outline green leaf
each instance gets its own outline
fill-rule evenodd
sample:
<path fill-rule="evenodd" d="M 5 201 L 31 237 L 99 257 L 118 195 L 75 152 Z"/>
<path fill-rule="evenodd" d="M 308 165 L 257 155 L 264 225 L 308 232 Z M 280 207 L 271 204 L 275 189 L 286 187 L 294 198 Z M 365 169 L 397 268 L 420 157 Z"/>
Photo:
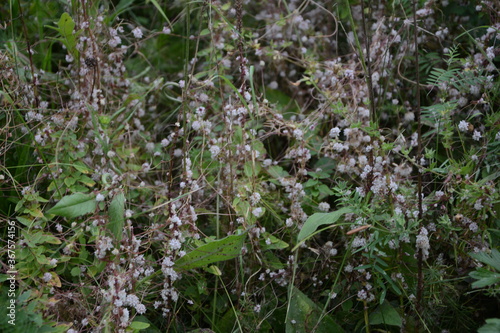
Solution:
<path fill-rule="evenodd" d="M 236 126 L 234 129 L 234 133 L 232 137 L 233 137 L 233 142 L 238 145 L 243 143 L 243 132 L 241 127 L 240 126 Z"/>
<path fill-rule="evenodd" d="M 71 275 L 75 277 L 80 275 L 81 274 L 81 270 L 80 267 L 73 267 L 70 272 Z"/>
<path fill-rule="evenodd" d="M 496 333 L 500 332 L 500 319 L 498 318 L 492 318 L 490 319 L 486 319 L 486 324 L 482 326 L 482 327 L 478 329 L 478 333 Z"/>
<path fill-rule="evenodd" d="M 282 167 L 278 166 L 272 166 L 267 169 L 271 177 L 276 179 L 288 177 L 290 176 L 288 172 L 285 171 Z"/>
<path fill-rule="evenodd" d="M 307 238 L 313 234 L 319 226 L 327 224 L 332 224 L 336 222 L 341 216 L 347 213 L 351 213 L 354 211 L 349 207 L 345 207 L 331 213 L 316 213 L 311 216 L 307 219 L 298 235 L 297 239 L 298 243 Z"/>
<path fill-rule="evenodd" d="M 89 174 L 92 170 L 82 162 L 78 161 L 76 161 L 73 165 L 78 171 L 85 174 Z"/>
<path fill-rule="evenodd" d="M 178 270 L 188 270 L 206 266 L 211 263 L 232 259 L 240 255 L 243 244 L 247 234 L 246 232 L 239 235 L 231 235 L 219 240 L 213 241 L 207 244 L 201 246 L 188 253 L 184 256 L 177 260 L 174 267 Z"/>
<path fill-rule="evenodd" d="M 500 272 L 500 253 L 497 249 L 493 249 L 490 254 L 489 254 L 485 252 L 474 253 L 470 253 L 470 256 L 475 259 L 480 261 L 483 263 L 492 267 L 499 272 Z"/>
<path fill-rule="evenodd" d="M 220 269 L 215 265 L 211 265 L 209 266 L 204 268 L 205 271 L 214 275 L 218 276 L 222 276 L 222 273 Z"/>
<path fill-rule="evenodd" d="M 150 327 L 150 324 L 148 323 L 137 321 L 135 321 L 130 324 L 130 328 L 134 329 L 135 330 L 142 330 L 147 328 Z"/>
<path fill-rule="evenodd" d="M 112 233 L 117 241 L 120 242 L 123 234 L 124 220 L 125 197 L 123 192 L 119 192 L 121 193 L 116 194 L 110 204 L 109 211 L 109 219 L 108 228 Z"/>
<path fill-rule="evenodd" d="M 318 323 L 322 312 L 320 307 L 317 305 L 297 288 L 293 286 L 290 302 L 288 317 L 286 324 L 286 333 L 298 333 L 296 332 L 304 333 L 313 332 L 314 327 L 315 328 L 314 332 L 323 333 L 337 332 L 340 333 L 345 331 L 328 315 L 324 316 L 319 324 Z"/>
<path fill-rule="evenodd" d="M 254 178 L 252 177 L 257 176 L 260 171 L 261 168 L 259 164 L 254 163 L 251 161 L 249 161 L 245 163 L 244 167 L 244 171 L 245 175 L 249 178 Z"/>
<path fill-rule="evenodd" d="M 89 177 L 84 175 L 79 175 L 77 179 L 78 181 L 79 182 L 89 187 L 94 187 L 96 183 L 94 183 L 96 182 Z"/>
<path fill-rule="evenodd" d="M 210 34 L 210 30 L 208 29 L 202 29 L 204 30 L 200 31 L 199 36 L 204 36 Z"/>
<path fill-rule="evenodd" d="M 67 13 L 63 13 L 60 19 L 57 23 L 58 27 L 46 26 L 58 31 L 61 36 L 60 40 L 66 47 L 70 53 L 74 53 L 76 50 L 76 38 L 77 34 L 74 33 L 75 23 L 71 16 Z"/>
<path fill-rule="evenodd" d="M 488 270 L 484 268 L 477 268 L 476 271 L 469 272 L 469 276 L 477 280 L 471 284 L 473 288 L 481 288 L 493 285 L 500 282 L 500 273 L 495 273 Z"/>
<path fill-rule="evenodd" d="M 48 214 L 52 214 L 69 218 L 73 218 L 78 217 L 92 212 L 96 209 L 96 205 L 95 196 L 92 194 L 76 193 L 71 195 L 63 197 L 58 203 L 47 212 Z"/>
<path fill-rule="evenodd" d="M 168 18 L 163 10 L 160 6 L 158 2 L 155 0 L 150 0 L 156 8 L 161 15 L 162 15 L 166 22 L 170 25 L 170 22 Z"/>
<path fill-rule="evenodd" d="M 260 241 L 260 245 L 263 250 L 280 249 L 288 248 L 289 244 L 283 241 L 268 233 L 264 233 L 261 240 Z M 270 244 L 267 243 L 269 242 Z"/>
<path fill-rule="evenodd" d="M 369 321 L 371 325 L 377 325 L 382 324 L 401 327 L 402 325 L 402 320 L 400 315 L 392 306 L 389 302 L 385 301 L 382 305 L 378 306 L 376 310 L 369 315 Z"/>
<path fill-rule="evenodd" d="M 30 227 L 32 224 L 33 222 L 34 221 L 27 218 L 21 216 L 17 216 L 16 218 L 19 222 L 28 227 Z"/>
<path fill-rule="evenodd" d="M 33 247 L 39 244 L 45 244 L 43 243 L 53 244 L 57 245 L 61 243 L 60 239 L 50 234 L 45 234 L 41 231 L 37 231 L 32 233 L 28 231 L 22 231 L 22 235 L 23 234 L 26 241 L 30 247 Z"/>
<path fill-rule="evenodd" d="M 66 185 L 67 186 L 69 187 L 75 184 L 76 180 L 75 178 L 71 177 L 65 177 L 64 182 Z"/>

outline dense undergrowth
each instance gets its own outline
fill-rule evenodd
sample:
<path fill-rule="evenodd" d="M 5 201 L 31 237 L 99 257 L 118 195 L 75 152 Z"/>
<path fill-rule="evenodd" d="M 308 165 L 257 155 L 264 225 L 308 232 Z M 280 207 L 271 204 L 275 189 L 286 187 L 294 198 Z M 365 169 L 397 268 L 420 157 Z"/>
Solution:
<path fill-rule="evenodd" d="M 2 275 L 2 310 L 15 298 L 15 327 L 2 312 L 1 331 L 36 332 L 438 332 L 476 331 L 498 330 L 500 254 L 499 184 L 500 128 L 500 86 L 498 78 L 500 27 L 500 4 L 495 1 L 251 1 L 75 0 L 71 1 L 9 0 L 0 4 L 0 134 L 0 206 L 3 274 L 15 262 L 15 296 L 9 296 L 9 274 Z"/>

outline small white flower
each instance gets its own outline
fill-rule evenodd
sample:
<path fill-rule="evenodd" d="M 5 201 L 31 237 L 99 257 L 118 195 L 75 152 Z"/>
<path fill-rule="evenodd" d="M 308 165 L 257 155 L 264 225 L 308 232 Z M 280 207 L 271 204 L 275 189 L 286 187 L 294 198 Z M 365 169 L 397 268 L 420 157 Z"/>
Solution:
<path fill-rule="evenodd" d="M 337 138 L 340 133 L 340 129 L 337 127 L 335 127 L 330 130 L 329 135 L 332 138 Z"/>
<path fill-rule="evenodd" d="M 327 212 L 330 210 L 330 204 L 329 204 L 326 202 L 321 202 L 320 204 L 319 202 L 318 208 L 320 211 Z"/>
<path fill-rule="evenodd" d="M 45 274 L 44 272 L 43 279 L 46 282 L 50 282 L 48 281 L 52 280 L 52 275 L 50 273 L 46 272 Z"/>
<path fill-rule="evenodd" d="M 140 28 L 138 27 L 136 27 L 136 28 L 132 30 L 132 32 L 135 38 L 139 38 L 138 39 L 143 37 L 143 34 Z"/>
<path fill-rule="evenodd" d="M 476 141 L 479 141 L 482 136 L 481 132 L 480 132 L 476 130 L 474 130 L 474 133 L 472 138 Z"/>
<path fill-rule="evenodd" d="M 181 243 L 177 238 L 176 240 L 175 238 L 170 240 L 169 244 L 172 250 L 177 250 L 181 248 Z"/>
<path fill-rule="evenodd" d="M 276 81 L 272 81 L 269 85 L 269 88 L 275 90 L 279 88 L 277 87 L 279 87 L 277 82 Z"/>
<path fill-rule="evenodd" d="M 101 202 L 105 200 L 105 198 L 103 194 L 99 193 L 98 193 L 95 199 L 97 202 Z"/>
<path fill-rule="evenodd" d="M 214 145 L 209 148 L 211 155 L 212 158 L 214 158 L 219 154 L 221 150 L 219 146 Z"/>
<path fill-rule="evenodd" d="M 459 123 L 458 127 L 460 131 L 465 132 L 468 130 L 469 124 L 467 121 L 463 120 Z"/>
<path fill-rule="evenodd" d="M 258 218 L 262 216 L 264 212 L 263 209 L 264 208 L 258 207 L 254 209 L 253 208 L 252 214 Z"/>

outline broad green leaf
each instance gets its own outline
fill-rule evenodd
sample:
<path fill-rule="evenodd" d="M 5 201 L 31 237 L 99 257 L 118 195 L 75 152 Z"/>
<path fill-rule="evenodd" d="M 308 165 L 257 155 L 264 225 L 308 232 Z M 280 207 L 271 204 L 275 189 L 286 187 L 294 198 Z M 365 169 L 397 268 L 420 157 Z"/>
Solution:
<path fill-rule="evenodd" d="M 495 273 L 488 270 L 484 268 L 477 268 L 476 270 L 469 273 L 469 276 L 477 280 L 471 284 L 473 288 L 481 288 L 493 285 L 497 283 L 500 283 L 500 273 Z"/>
<path fill-rule="evenodd" d="M 81 272 L 81 271 L 80 267 L 73 267 L 70 272 L 71 275 L 74 276 L 80 276 Z"/>
<path fill-rule="evenodd" d="M 260 165 L 252 162 L 253 161 L 249 161 L 245 163 L 244 168 L 244 172 L 247 177 L 250 178 L 256 177 L 260 171 L 261 167 Z"/>
<path fill-rule="evenodd" d="M 30 247 L 34 247 L 39 244 L 45 244 L 43 243 L 53 244 L 57 245 L 61 243 L 60 239 L 54 236 L 49 234 L 45 234 L 41 231 L 37 231 L 32 233 L 28 231 L 23 230 L 22 233 L 23 234 L 26 241 Z"/>
<path fill-rule="evenodd" d="M 206 266 L 211 263 L 232 259 L 240 255 L 243 244 L 247 234 L 246 232 L 239 235 L 231 235 L 219 240 L 213 241 L 207 244 L 201 246 L 188 253 L 184 256 L 177 260 L 174 267 L 178 270 L 188 270 Z"/>
<path fill-rule="evenodd" d="M 496 333 L 500 332 L 500 319 L 498 318 L 489 318 L 491 319 L 486 319 L 486 324 L 479 328 L 477 332 L 480 333 Z"/>
<path fill-rule="evenodd" d="M 283 249 L 289 247 L 288 243 L 285 242 L 268 233 L 264 233 L 261 240 L 260 239 L 260 244 L 261 248 L 265 250 L 278 249 Z"/>
<path fill-rule="evenodd" d="M 16 218 L 19 222 L 28 227 L 30 227 L 32 224 L 33 222 L 34 221 L 27 218 L 21 216 L 17 216 Z"/>
<path fill-rule="evenodd" d="M 499 272 L 500 272 L 500 253 L 497 249 L 493 249 L 490 254 L 489 254 L 485 252 L 474 253 L 470 253 L 470 256 L 479 261 L 492 267 Z"/>
<path fill-rule="evenodd" d="M 233 142 L 238 145 L 243 143 L 243 132 L 241 127 L 240 126 L 236 126 L 234 129 L 234 133 L 232 137 L 233 138 Z"/>
<path fill-rule="evenodd" d="M 345 207 L 331 213 L 316 213 L 311 216 L 307 219 L 298 235 L 297 239 L 298 243 L 307 238 L 313 234 L 319 226 L 327 224 L 332 224 L 336 222 L 344 214 L 353 212 L 352 208 L 348 207 Z"/>
<path fill-rule="evenodd" d="M 31 216 L 41 218 L 43 217 L 43 213 L 38 207 L 35 207 L 31 208 L 25 208 L 24 211 L 25 213 L 29 213 Z"/>
<path fill-rule="evenodd" d="M 286 324 L 286 333 L 304 333 L 313 332 L 314 327 L 315 328 L 314 332 L 321 333 L 325 333 L 336 332 L 340 333 L 345 331 L 328 315 L 323 317 L 320 323 L 318 323 L 322 312 L 321 308 L 294 286 L 292 292 L 292 296 L 289 301 L 290 303 L 288 317 Z"/>
<path fill-rule="evenodd" d="M 376 310 L 369 315 L 369 321 L 371 325 L 377 325 L 382 324 L 401 327 L 402 326 L 402 322 L 400 314 L 395 310 L 389 302 L 385 301 L 382 305 L 378 306 Z"/>
<path fill-rule="evenodd" d="M 200 31 L 199 36 L 204 36 L 210 34 L 210 30 L 208 29 L 202 29 L 204 30 Z"/>
<path fill-rule="evenodd" d="M 89 177 L 84 175 L 79 175 L 77 179 L 79 182 L 89 187 L 94 187 L 96 183 L 94 183 L 96 182 Z"/>
<path fill-rule="evenodd" d="M 109 219 L 108 228 L 112 233 L 117 241 L 120 242 L 122 238 L 123 229 L 124 225 L 125 197 L 123 192 L 119 192 L 121 193 L 116 194 L 110 204 L 109 209 Z"/>
<path fill-rule="evenodd" d="M 267 169 L 267 170 L 271 177 L 276 179 L 288 177 L 290 176 L 288 172 L 283 169 L 282 167 L 278 166 L 272 166 Z"/>
<path fill-rule="evenodd" d="M 78 171 L 85 174 L 89 174 L 92 170 L 82 162 L 78 161 L 76 161 L 73 165 Z"/>
<path fill-rule="evenodd" d="M 76 193 L 71 195 L 63 197 L 54 207 L 47 211 L 48 214 L 52 214 L 69 218 L 73 218 L 77 217 L 93 212 L 96 208 L 96 203 L 95 196 L 92 194 Z"/>
<path fill-rule="evenodd" d="M 147 328 L 150 327 L 150 324 L 148 323 L 137 321 L 135 321 L 130 324 L 130 328 L 134 329 L 135 330 L 142 330 Z"/>
<path fill-rule="evenodd" d="M 65 177 L 64 182 L 66 185 L 67 186 L 69 187 L 75 184 L 76 180 L 75 178 L 71 177 Z"/>
<path fill-rule="evenodd" d="M 67 13 L 63 13 L 60 19 L 57 23 L 58 27 L 58 32 L 60 33 L 63 44 L 67 47 L 68 51 L 72 53 L 75 49 L 76 45 L 76 34 L 73 33 L 75 27 L 75 23 L 71 16 Z"/>

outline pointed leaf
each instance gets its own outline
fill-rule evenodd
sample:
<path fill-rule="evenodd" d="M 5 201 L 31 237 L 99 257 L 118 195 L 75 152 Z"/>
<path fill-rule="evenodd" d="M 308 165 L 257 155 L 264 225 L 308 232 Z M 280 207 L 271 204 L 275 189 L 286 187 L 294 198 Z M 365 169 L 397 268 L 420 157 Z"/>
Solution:
<path fill-rule="evenodd" d="M 108 228 L 112 233 L 117 241 L 120 242 L 123 234 L 125 206 L 125 197 L 123 191 L 114 196 L 109 208 L 109 219 Z"/>
<path fill-rule="evenodd" d="M 288 316 L 288 319 L 286 323 L 286 333 L 294 333 L 298 332 L 302 333 L 311 332 L 325 333 L 334 332 L 344 332 L 342 328 L 335 322 L 331 316 L 325 315 L 318 324 L 322 311 L 321 308 L 297 288 L 293 287 Z"/>
<path fill-rule="evenodd" d="M 307 238 L 313 234 L 319 226 L 327 224 L 332 224 L 336 222 L 344 214 L 353 212 L 352 208 L 348 207 L 345 207 L 331 213 L 316 213 L 311 216 L 307 219 L 298 235 L 297 239 L 298 243 Z"/>
<path fill-rule="evenodd" d="M 63 197 L 58 203 L 47 212 L 48 214 L 52 214 L 69 218 L 73 218 L 81 216 L 89 213 L 94 211 L 96 207 L 95 195 L 92 194 L 76 193 L 71 195 Z"/>
<path fill-rule="evenodd" d="M 474 253 L 470 253 L 470 256 L 477 260 L 494 268 L 499 272 L 500 272 L 500 253 L 497 249 L 493 249 L 490 254 L 489 254 L 485 252 Z"/>
<path fill-rule="evenodd" d="M 375 311 L 370 314 L 369 321 L 371 325 L 377 325 L 382 324 L 401 327 L 402 325 L 402 320 L 400 315 L 392 306 L 389 302 L 385 301 L 383 304 L 378 307 Z"/>
<path fill-rule="evenodd" d="M 188 270 L 206 266 L 211 263 L 232 259 L 240 255 L 243 244 L 246 237 L 246 232 L 239 235 L 232 235 L 219 240 L 213 241 L 207 244 L 201 246 L 188 253 L 184 256 L 177 260 L 174 267 L 178 270 Z"/>

